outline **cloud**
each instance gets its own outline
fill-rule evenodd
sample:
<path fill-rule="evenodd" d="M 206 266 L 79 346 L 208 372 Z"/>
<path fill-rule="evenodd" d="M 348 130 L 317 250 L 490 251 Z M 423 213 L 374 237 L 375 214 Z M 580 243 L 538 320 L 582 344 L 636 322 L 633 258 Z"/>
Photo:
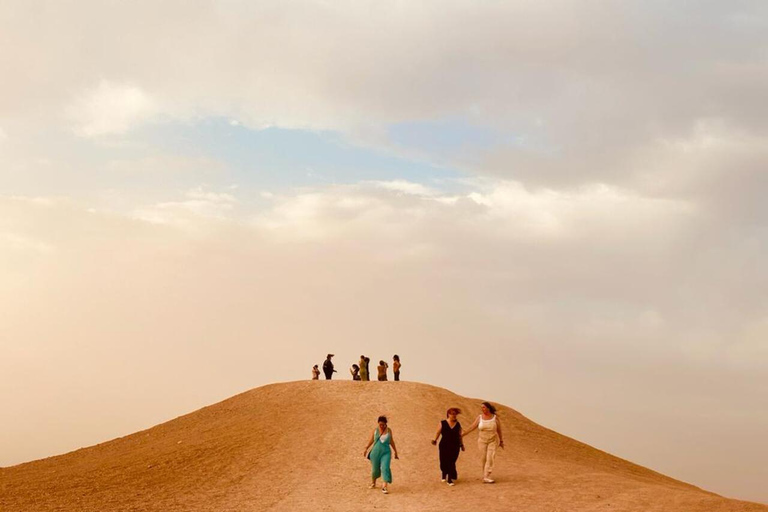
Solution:
<path fill-rule="evenodd" d="M 129 85 L 114 84 L 103 79 L 96 87 L 88 91 L 74 102 L 68 109 L 69 115 L 75 124 L 74 131 L 79 135 L 85 137 L 96 137 L 123 134 L 149 120 L 157 113 L 157 108 L 153 100 L 140 88 Z"/>
<path fill-rule="evenodd" d="M 623 163 L 639 149 L 687 136 L 702 119 L 719 119 L 739 129 L 765 133 L 767 116 L 761 100 L 767 78 L 759 49 L 766 45 L 766 6 L 759 2 L 698 6 L 652 6 L 642 1 L 594 10 L 566 2 L 489 4 L 479 9 L 474 4 L 429 2 L 406 9 L 368 3 L 307 2 L 278 6 L 268 3 L 215 5 L 201 4 L 179 16 L 172 6 L 79 4 L 77 10 L 52 7 L 34 16 L 21 16 L 2 28 L 8 46 L 21 49 L 10 60 L 0 97 L 13 98 L 14 105 L 0 106 L 15 118 L 24 115 L 36 101 L 53 114 L 71 101 L 63 92 L 52 92 L 34 77 L 42 73 L 62 91 L 80 95 L 73 109 L 77 132 L 85 136 L 125 132 L 160 112 L 179 120 L 218 115 L 254 128 L 269 126 L 344 132 L 350 140 L 391 148 L 395 146 L 386 133 L 398 123 L 463 119 L 500 143 L 453 156 L 450 161 L 475 172 L 535 184 L 625 183 L 627 173 Z M 120 28 L 121 38 L 103 37 L 103 25 L 88 22 L 90 15 Z M 103 47 L 103 51 L 86 56 L 74 42 Z M 169 20 L 162 28 L 145 24 L 148 15 Z"/>
<path fill-rule="evenodd" d="M 165 201 L 150 206 L 137 208 L 132 214 L 134 218 L 157 224 L 166 224 L 194 228 L 198 227 L 202 221 L 219 221 L 231 218 L 238 203 L 236 197 L 228 193 L 220 193 L 207 191 L 204 187 L 200 186 L 185 192 L 185 199 L 178 201 Z"/>
<path fill-rule="evenodd" d="M 432 196 L 437 195 L 435 191 L 421 184 L 402 180 L 393 180 L 391 181 L 381 181 L 375 182 L 376 186 L 384 189 L 401 192 L 401 193 L 420 196 Z"/>

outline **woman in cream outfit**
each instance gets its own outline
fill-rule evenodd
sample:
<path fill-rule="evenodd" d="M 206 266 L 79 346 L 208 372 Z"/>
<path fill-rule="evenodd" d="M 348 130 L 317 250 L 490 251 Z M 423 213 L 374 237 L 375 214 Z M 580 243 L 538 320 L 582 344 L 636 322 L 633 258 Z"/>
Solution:
<path fill-rule="evenodd" d="M 474 430 L 478 428 L 478 445 L 481 455 L 484 474 L 483 473 L 483 483 L 493 483 L 495 482 L 491 477 L 497 447 L 504 447 L 501 424 L 500 420 L 496 415 L 496 408 L 488 402 L 483 402 L 481 406 L 481 413 L 467 430 L 462 433 L 462 438 Z"/>

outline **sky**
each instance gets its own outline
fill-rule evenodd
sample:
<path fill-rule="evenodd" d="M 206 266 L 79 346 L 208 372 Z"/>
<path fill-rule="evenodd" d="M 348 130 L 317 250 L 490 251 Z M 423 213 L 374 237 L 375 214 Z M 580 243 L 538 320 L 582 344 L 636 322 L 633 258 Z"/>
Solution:
<path fill-rule="evenodd" d="M 46 457 L 133 433 L 260 385 L 309 378 L 311 367 L 333 351 L 341 379 L 362 352 L 376 361 L 400 354 L 403 377 L 513 407 L 537 423 L 654 470 L 730 497 L 768 503 L 768 401 L 768 101 L 768 4 L 762 1 L 484 2 L 255 1 L 55 2 L 9 0 L 0 4 L 0 399 L 0 467 Z"/>

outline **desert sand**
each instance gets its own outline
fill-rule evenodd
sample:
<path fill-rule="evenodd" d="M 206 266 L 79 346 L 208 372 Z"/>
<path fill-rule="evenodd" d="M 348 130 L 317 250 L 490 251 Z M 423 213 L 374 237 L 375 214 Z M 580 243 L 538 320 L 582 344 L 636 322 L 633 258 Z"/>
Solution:
<path fill-rule="evenodd" d="M 728 499 L 631 463 L 537 425 L 509 407 L 500 406 L 498 414 L 504 425 L 506 448 L 497 454 L 494 484 L 483 484 L 475 431 L 465 439 L 467 449 L 458 460 L 459 481 L 454 488 L 440 482 L 437 448 L 429 443 L 448 406 L 465 410 L 459 421 L 467 428 L 478 413 L 480 399 L 466 398 L 434 386 L 409 382 L 303 381 L 262 386 L 153 428 L 78 451 L 0 470 L 0 510 L 4 512 L 213 511 L 418 511 L 461 510 L 550 512 L 605 511 L 681 511 L 768 511 L 768 506 Z M 393 482 L 389 496 L 368 488 L 371 464 L 361 454 L 379 414 L 387 414 L 401 458 L 392 462 Z"/>

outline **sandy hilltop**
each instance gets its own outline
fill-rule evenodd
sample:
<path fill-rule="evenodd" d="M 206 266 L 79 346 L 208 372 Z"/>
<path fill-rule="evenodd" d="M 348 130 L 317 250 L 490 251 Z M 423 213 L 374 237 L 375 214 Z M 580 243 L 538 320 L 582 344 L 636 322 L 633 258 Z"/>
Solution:
<path fill-rule="evenodd" d="M 727 499 L 618 458 L 537 425 L 509 407 L 498 408 L 504 424 L 507 447 L 497 456 L 494 485 L 482 484 L 474 433 L 467 440 L 467 450 L 459 459 L 459 482 L 454 488 L 440 482 L 436 448 L 429 442 L 447 406 L 459 406 L 467 412 L 460 418 L 467 426 L 478 409 L 479 400 L 462 397 L 438 387 L 409 382 L 308 381 L 276 384 L 258 388 L 147 430 L 60 456 L 0 469 L 0 510 L 10 512 L 70 511 L 74 512 L 147 511 L 336 511 L 369 510 L 416 511 L 461 510 L 550 512 L 605 511 L 757 511 L 768 512 L 768 506 Z M 393 461 L 394 482 L 390 496 L 368 489 L 370 465 L 361 455 L 368 434 L 373 430 L 377 414 L 388 414 L 402 460 Z"/>

